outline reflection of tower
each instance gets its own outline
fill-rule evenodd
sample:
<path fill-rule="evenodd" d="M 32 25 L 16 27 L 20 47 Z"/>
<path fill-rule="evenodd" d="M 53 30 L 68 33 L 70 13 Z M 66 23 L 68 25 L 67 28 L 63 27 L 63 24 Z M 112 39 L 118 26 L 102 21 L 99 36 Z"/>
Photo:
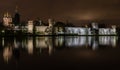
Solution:
<path fill-rule="evenodd" d="M 99 39 L 97 36 L 93 36 L 93 40 L 92 47 L 93 50 L 97 50 L 99 47 L 98 39 Z"/>
<path fill-rule="evenodd" d="M 29 54 L 33 54 L 33 38 L 29 38 L 28 41 L 28 47 L 27 45 L 28 52 Z"/>
<path fill-rule="evenodd" d="M 18 7 L 16 6 L 14 19 L 14 25 L 19 25 L 20 23 L 20 16 L 18 12 Z"/>
<path fill-rule="evenodd" d="M 4 26 L 10 26 L 11 22 L 12 24 L 12 17 L 11 16 L 8 12 L 4 14 L 3 21 Z"/>

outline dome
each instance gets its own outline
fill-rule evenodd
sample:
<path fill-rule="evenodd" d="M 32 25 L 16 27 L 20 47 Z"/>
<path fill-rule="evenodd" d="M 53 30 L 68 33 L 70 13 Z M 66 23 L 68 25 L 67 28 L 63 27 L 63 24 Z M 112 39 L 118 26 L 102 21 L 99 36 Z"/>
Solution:
<path fill-rule="evenodd" d="M 5 14 L 4 12 L 4 17 L 11 17 L 11 16 L 7 11 Z"/>

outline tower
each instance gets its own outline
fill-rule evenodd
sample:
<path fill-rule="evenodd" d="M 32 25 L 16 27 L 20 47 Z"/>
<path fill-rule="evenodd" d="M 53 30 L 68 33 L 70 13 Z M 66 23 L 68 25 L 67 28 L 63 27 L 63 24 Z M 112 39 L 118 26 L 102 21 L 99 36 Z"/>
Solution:
<path fill-rule="evenodd" d="M 49 34 L 53 34 L 54 32 L 53 28 L 54 22 L 52 19 L 48 19 L 49 29 Z"/>
<path fill-rule="evenodd" d="M 52 19 L 48 19 L 49 28 L 50 27 L 54 26 L 52 25 L 54 24 Z"/>
<path fill-rule="evenodd" d="M 18 11 L 18 7 L 16 6 L 14 18 L 14 25 L 19 25 L 20 23 L 20 15 Z"/>
<path fill-rule="evenodd" d="M 33 27 L 34 29 L 33 20 L 29 20 L 28 23 L 28 31 L 29 33 L 33 33 Z"/>
<path fill-rule="evenodd" d="M 4 13 L 3 22 L 4 26 L 10 26 L 11 22 L 12 24 L 12 19 L 11 15 L 7 12 L 8 13 Z"/>

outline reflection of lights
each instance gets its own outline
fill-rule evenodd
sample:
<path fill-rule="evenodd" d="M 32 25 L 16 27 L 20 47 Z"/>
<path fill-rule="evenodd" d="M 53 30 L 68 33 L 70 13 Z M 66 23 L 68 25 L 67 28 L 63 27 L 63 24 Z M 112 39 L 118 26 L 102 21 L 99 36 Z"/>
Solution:
<path fill-rule="evenodd" d="M 12 48 L 8 47 L 6 47 L 3 51 L 3 57 L 6 62 L 10 61 L 8 60 L 11 59 L 12 55 Z"/>
<path fill-rule="evenodd" d="M 28 45 L 27 49 L 28 47 L 28 52 L 29 54 L 33 54 L 33 40 L 28 40 Z"/>
<path fill-rule="evenodd" d="M 56 39 L 55 37 L 55 42 L 56 46 L 62 46 L 64 42 L 64 37 L 57 37 Z"/>
<path fill-rule="evenodd" d="M 98 49 L 98 45 L 97 41 L 94 41 L 92 47 L 93 51 L 94 50 Z"/>
<path fill-rule="evenodd" d="M 116 45 L 117 40 L 116 36 L 100 36 L 99 39 L 99 44 L 102 45 L 112 45 L 114 48 Z"/>
<path fill-rule="evenodd" d="M 91 45 L 92 37 L 90 35 L 87 40 L 88 40 L 88 45 Z"/>
<path fill-rule="evenodd" d="M 40 54 L 42 51 L 42 49 L 46 48 L 44 49 L 48 49 L 48 53 L 51 54 L 52 52 L 52 42 L 49 41 L 52 40 L 48 37 L 36 37 L 36 48 L 40 48 Z"/>
<path fill-rule="evenodd" d="M 6 32 L 4 31 L 6 30 L 2 30 L 2 33 Z"/>
<path fill-rule="evenodd" d="M 15 44 L 14 48 L 18 48 L 20 45 L 20 43 L 15 40 L 14 41 L 14 46 Z"/>
<path fill-rule="evenodd" d="M 110 43 L 110 36 L 100 36 L 99 39 L 99 44 L 104 45 L 109 45 Z"/>
<path fill-rule="evenodd" d="M 78 37 L 67 37 L 65 38 L 66 44 L 65 42 L 66 46 L 70 47 L 74 47 L 87 46 L 85 45 L 90 46 L 91 46 L 91 44 L 93 49 L 97 49 L 99 45 L 109 45 L 107 46 L 112 45 L 113 47 L 116 46 L 117 42 L 116 44 L 117 41 L 117 38 L 114 36 L 99 36 L 99 38 L 97 41 L 96 38 L 91 39 L 93 38 L 90 36 L 89 37 L 85 36 L 82 36 Z"/>
<path fill-rule="evenodd" d="M 36 48 L 47 48 L 47 46 L 46 41 L 50 41 L 46 38 L 42 37 L 37 37 L 36 40 Z"/>
<path fill-rule="evenodd" d="M 112 36 L 110 41 L 111 41 L 112 46 L 115 47 L 116 47 L 117 41 L 117 37 L 116 36 Z"/>
<path fill-rule="evenodd" d="M 81 36 L 83 37 L 67 37 L 66 40 L 66 45 L 69 46 L 84 46 L 88 43 L 87 42 L 86 36 Z M 87 38 L 89 39 L 91 38 Z M 87 40 L 89 41 L 91 40 Z"/>
<path fill-rule="evenodd" d="M 53 47 L 52 49 L 52 46 L 49 46 L 49 55 L 51 55 L 52 51 Z"/>
<path fill-rule="evenodd" d="M 2 46 L 4 46 L 4 38 L 2 38 Z"/>

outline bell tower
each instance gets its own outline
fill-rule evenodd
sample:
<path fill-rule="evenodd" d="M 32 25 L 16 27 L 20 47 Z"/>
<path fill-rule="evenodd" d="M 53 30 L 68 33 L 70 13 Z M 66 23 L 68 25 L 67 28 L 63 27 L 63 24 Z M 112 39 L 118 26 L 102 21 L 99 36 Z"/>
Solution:
<path fill-rule="evenodd" d="M 16 6 L 15 11 L 14 20 L 14 24 L 15 26 L 20 24 L 20 15 L 18 11 L 18 6 Z"/>

